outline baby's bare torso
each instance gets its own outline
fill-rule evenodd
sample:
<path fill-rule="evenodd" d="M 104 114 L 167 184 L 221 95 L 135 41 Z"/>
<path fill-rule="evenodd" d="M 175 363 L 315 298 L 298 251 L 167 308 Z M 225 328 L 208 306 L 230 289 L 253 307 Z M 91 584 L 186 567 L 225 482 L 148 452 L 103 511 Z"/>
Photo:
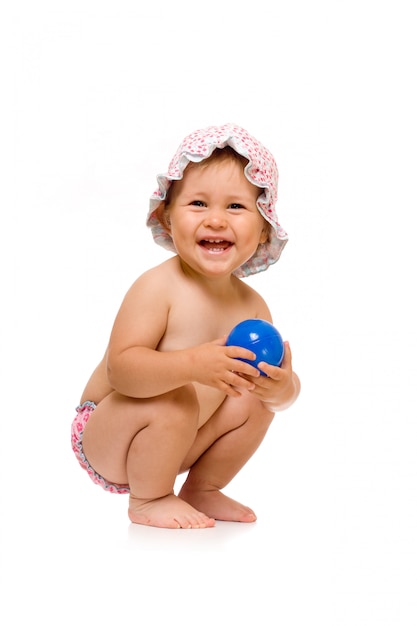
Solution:
<path fill-rule="evenodd" d="M 151 297 L 146 307 L 154 314 L 154 320 L 165 330 L 153 347 L 161 352 L 181 350 L 225 337 L 236 324 L 244 319 L 253 317 L 270 318 L 268 307 L 261 296 L 241 280 L 233 277 L 221 285 L 213 280 L 212 284 L 198 281 L 184 273 L 176 256 L 150 271 L 152 282 L 158 281 L 158 298 L 154 297 L 154 303 Z M 107 374 L 107 352 L 91 376 L 81 398 L 81 402 L 88 400 L 98 403 L 113 390 L 108 381 Z M 226 396 L 220 390 L 197 383 L 194 384 L 200 405 L 200 426 L 204 424 L 221 404 Z M 130 289 L 138 291 L 138 301 L 145 292 L 147 281 L 140 278 Z M 152 315 L 149 314 L 149 324 L 152 324 Z"/>

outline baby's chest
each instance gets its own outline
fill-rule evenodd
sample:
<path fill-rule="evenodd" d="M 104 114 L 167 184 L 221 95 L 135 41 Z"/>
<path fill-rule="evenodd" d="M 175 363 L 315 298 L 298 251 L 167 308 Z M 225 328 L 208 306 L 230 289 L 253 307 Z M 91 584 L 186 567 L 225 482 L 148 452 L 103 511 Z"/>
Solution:
<path fill-rule="evenodd" d="M 212 341 L 228 334 L 235 324 L 244 319 L 245 315 L 238 309 L 234 311 L 229 309 L 206 307 L 202 307 L 190 301 L 187 306 L 179 307 L 172 311 L 170 315 L 167 327 L 167 338 L 170 337 L 174 340 L 181 337 L 189 347 L 203 343 Z"/>

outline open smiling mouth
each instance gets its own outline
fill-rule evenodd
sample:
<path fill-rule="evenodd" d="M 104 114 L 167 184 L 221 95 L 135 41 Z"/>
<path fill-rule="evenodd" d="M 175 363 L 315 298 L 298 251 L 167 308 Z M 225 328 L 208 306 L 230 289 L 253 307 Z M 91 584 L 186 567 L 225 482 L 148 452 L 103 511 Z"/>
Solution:
<path fill-rule="evenodd" d="M 207 240 L 204 239 L 199 242 L 199 245 L 208 251 L 215 253 L 219 253 L 223 252 L 229 248 L 233 245 L 230 241 L 224 240 L 223 239 Z"/>

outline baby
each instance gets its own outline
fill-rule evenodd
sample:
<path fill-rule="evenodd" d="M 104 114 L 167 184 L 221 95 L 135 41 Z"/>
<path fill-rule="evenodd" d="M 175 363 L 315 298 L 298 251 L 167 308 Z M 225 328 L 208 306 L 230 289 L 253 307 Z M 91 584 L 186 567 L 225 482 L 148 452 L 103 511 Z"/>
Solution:
<path fill-rule="evenodd" d="M 72 427 L 72 447 L 80 463 L 94 481 L 109 492 L 129 494 L 128 514 L 131 522 L 165 528 L 205 528 L 215 526 L 215 520 L 254 522 L 257 517 L 252 510 L 221 492 L 252 456 L 264 438 L 275 412 L 284 410 L 296 400 L 300 389 L 299 379 L 292 369 L 290 345 L 286 341 L 284 358 L 280 368 L 263 362 L 257 368 L 239 359 L 253 360 L 256 356 L 248 349 L 225 345 L 227 335 L 236 324 L 250 317 L 273 321 L 265 300 L 240 278 L 265 270 L 277 260 L 288 239 L 275 214 L 278 174 L 273 156 L 254 137 L 238 126 L 229 124 L 196 131 L 182 141 L 165 174 L 157 176 L 158 188 L 152 196 L 147 221 L 156 242 L 174 253 L 169 259 L 142 274 L 129 289 L 118 311 L 104 356 L 86 384 Z M 178 475 L 184 472 L 188 474 L 177 496 L 173 487 Z"/>

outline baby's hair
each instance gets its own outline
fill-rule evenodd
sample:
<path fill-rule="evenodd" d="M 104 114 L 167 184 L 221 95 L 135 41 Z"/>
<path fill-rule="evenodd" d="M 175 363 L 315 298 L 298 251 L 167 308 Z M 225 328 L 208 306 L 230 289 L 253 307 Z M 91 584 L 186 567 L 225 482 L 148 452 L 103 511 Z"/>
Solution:
<path fill-rule="evenodd" d="M 248 159 L 234 150 L 234 149 L 229 146 L 225 146 L 224 148 L 216 148 L 209 157 L 199 162 L 192 162 L 186 167 L 190 168 L 190 166 L 195 167 L 199 167 L 203 168 L 214 162 L 221 163 L 227 161 L 238 161 L 244 168 L 248 163 Z"/>

